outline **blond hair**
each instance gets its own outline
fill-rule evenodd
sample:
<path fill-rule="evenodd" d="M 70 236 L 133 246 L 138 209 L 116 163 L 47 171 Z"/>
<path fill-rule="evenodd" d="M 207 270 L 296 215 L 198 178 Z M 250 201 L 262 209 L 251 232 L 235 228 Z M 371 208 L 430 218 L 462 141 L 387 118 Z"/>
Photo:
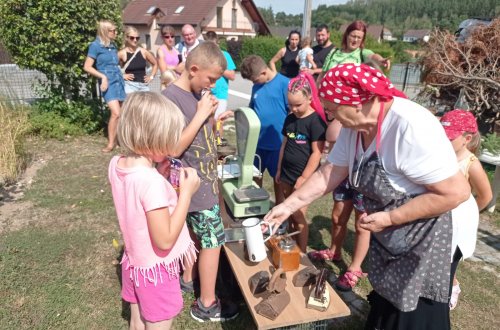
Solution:
<path fill-rule="evenodd" d="M 168 69 L 161 74 L 161 82 L 163 87 L 166 87 L 175 81 L 178 77 L 177 73 L 174 70 Z"/>
<path fill-rule="evenodd" d="M 467 144 L 466 146 L 468 150 L 472 153 L 476 155 L 478 155 L 481 141 L 481 136 L 479 132 L 472 133 L 468 132 L 466 132 L 462 135 L 466 136 L 467 135 L 471 135 L 471 139 Z"/>
<path fill-rule="evenodd" d="M 149 156 L 168 155 L 170 152 L 179 142 L 182 131 L 185 125 L 185 119 L 182 113 L 176 105 L 165 97 L 160 94 L 152 92 L 135 92 L 128 95 L 123 105 L 117 129 L 117 137 L 122 149 L 126 155 Z"/>
<path fill-rule="evenodd" d="M 97 36 L 100 40 L 102 45 L 106 47 L 107 47 L 111 44 L 111 40 L 108 35 L 109 30 L 116 29 L 116 25 L 112 22 L 108 20 L 100 20 L 97 25 Z"/>
<path fill-rule="evenodd" d="M 311 43 L 311 38 L 309 37 L 303 37 L 300 44 L 301 48 L 310 47 Z"/>
<path fill-rule="evenodd" d="M 134 33 L 139 34 L 138 30 L 134 27 L 130 26 L 125 26 L 124 33 L 125 37 L 127 37 L 131 34 L 129 33 Z"/>
<path fill-rule="evenodd" d="M 217 44 L 210 42 L 202 42 L 195 48 L 190 52 L 186 60 L 186 64 L 185 66 L 188 71 L 191 66 L 195 65 L 202 69 L 206 69 L 210 68 L 214 66 L 219 66 L 224 72 L 227 67 L 227 62 L 223 54 Z"/>

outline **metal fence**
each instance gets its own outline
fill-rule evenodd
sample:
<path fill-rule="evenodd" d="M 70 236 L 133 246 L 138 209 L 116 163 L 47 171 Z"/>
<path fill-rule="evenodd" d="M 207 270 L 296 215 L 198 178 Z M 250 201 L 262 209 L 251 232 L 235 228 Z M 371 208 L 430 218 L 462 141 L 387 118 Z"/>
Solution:
<path fill-rule="evenodd" d="M 413 63 L 405 63 L 403 64 L 395 64 L 392 66 L 389 78 L 395 87 L 406 93 L 410 99 L 413 99 L 420 91 L 422 87 L 421 78 L 421 73 L 422 69 L 420 65 Z"/>
<path fill-rule="evenodd" d="M 10 100 L 25 103 L 32 103 L 37 100 L 41 99 L 41 97 L 37 91 L 41 85 L 42 85 L 48 81 L 44 74 L 38 71 L 34 70 L 20 69 L 16 64 L 0 64 L 0 97 L 5 97 Z M 161 92 L 160 76 L 157 74 L 154 80 L 149 84 L 152 91 Z"/>

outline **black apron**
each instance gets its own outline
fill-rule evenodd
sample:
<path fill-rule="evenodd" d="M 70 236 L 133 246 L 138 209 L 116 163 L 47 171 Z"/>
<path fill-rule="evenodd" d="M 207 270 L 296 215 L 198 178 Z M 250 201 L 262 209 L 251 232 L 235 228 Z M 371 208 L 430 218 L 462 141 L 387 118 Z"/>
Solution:
<path fill-rule="evenodd" d="M 420 296 L 443 304 L 448 302 L 450 274 L 450 256 L 452 236 L 452 225 L 450 211 L 438 217 L 418 220 L 402 225 L 389 227 L 380 232 L 371 234 L 370 251 L 370 266 L 369 279 L 375 291 L 381 296 L 386 299 L 399 310 L 405 312 L 416 310 Z M 379 148 L 381 136 L 381 126 L 384 115 L 384 103 L 381 103 L 376 142 L 376 149 L 369 157 L 358 157 L 358 149 L 360 137 L 358 132 L 356 144 L 355 160 L 350 175 L 351 187 L 363 194 L 363 204 L 368 214 L 383 211 L 390 211 L 406 203 L 416 196 L 399 191 L 392 186 L 388 178 L 381 161 Z"/>

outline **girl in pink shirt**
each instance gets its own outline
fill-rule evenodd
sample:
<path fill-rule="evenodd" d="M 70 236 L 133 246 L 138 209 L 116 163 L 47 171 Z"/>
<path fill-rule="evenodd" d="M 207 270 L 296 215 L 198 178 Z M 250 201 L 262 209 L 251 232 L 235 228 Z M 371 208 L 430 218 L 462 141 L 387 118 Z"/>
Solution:
<path fill-rule="evenodd" d="M 180 168 L 180 190 L 178 198 L 173 186 L 155 169 L 155 163 L 161 162 L 178 143 L 184 126 L 184 116 L 174 104 L 159 94 L 151 92 L 137 92 L 129 95 L 123 106 L 123 111 L 119 119 L 117 135 L 123 155 L 113 157 L 110 163 L 108 172 L 116 211 L 125 246 L 122 262 L 122 298 L 131 304 L 130 328 L 142 328 L 153 325 L 162 329 L 169 329 L 175 316 L 180 313 L 183 305 L 179 279 L 179 265 L 186 261 L 191 264 L 196 259 L 196 250 L 186 227 L 185 220 L 192 195 L 198 189 L 200 182 L 195 170 L 191 168 Z"/>

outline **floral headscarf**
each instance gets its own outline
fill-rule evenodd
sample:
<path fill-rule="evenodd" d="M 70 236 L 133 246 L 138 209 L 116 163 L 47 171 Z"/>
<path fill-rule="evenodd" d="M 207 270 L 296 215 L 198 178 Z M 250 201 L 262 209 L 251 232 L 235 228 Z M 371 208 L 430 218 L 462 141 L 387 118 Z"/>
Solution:
<path fill-rule="evenodd" d="M 404 93 L 396 89 L 390 81 L 384 74 L 370 66 L 363 64 L 341 64 L 330 69 L 325 75 L 321 83 L 319 91 L 319 95 L 323 98 L 331 102 L 338 104 L 350 106 L 367 103 L 373 96 L 378 96 L 381 101 L 387 101 L 392 100 L 394 96 L 408 98 Z"/>

